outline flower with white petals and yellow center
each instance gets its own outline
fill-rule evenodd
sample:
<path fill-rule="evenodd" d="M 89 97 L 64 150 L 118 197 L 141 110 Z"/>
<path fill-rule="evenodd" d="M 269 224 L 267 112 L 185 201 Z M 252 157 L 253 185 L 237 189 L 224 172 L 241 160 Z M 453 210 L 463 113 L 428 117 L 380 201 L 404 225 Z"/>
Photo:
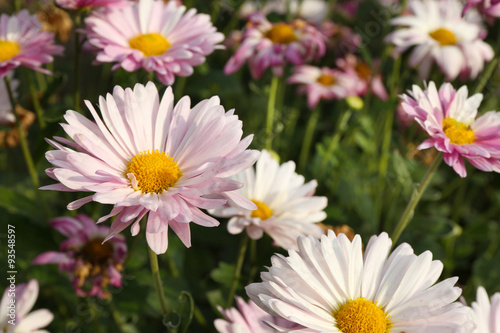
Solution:
<path fill-rule="evenodd" d="M 402 244 L 390 253 L 392 242 L 386 233 L 371 237 L 363 254 L 361 237 L 357 234 L 351 242 L 344 234 L 335 235 L 330 229 L 328 235 L 323 235 L 320 241 L 311 236 L 298 238 L 298 251 L 290 250 L 288 256 L 277 254 L 271 258 L 271 265 L 266 272 L 261 274 L 262 282 L 251 284 L 245 288 L 252 301 L 272 316 L 285 319 L 304 327 L 296 331 L 332 333 L 362 333 L 473 332 L 474 326 L 468 316 L 471 310 L 461 304 L 454 301 L 461 295 L 461 289 L 454 286 L 458 278 L 450 278 L 436 284 L 443 268 L 442 262 L 432 259 L 432 254 L 427 251 L 417 256 L 408 244 Z M 274 322 L 265 322 L 278 331 L 283 332 L 288 330 Z"/>
<path fill-rule="evenodd" d="M 323 211 L 327 204 L 327 199 L 323 197 L 313 196 L 317 184 L 315 180 L 304 184 L 304 177 L 295 173 L 295 163 L 290 161 L 280 165 L 278 161 L 272 157 L 270 153 L 263 150 L 255 168 L 250 168 L 232 177 L 234 179 L 246 185 L 237 192 L 252 201 L 256 207 L 255 211 L 238 208 L 234 203 L 230 202 L 220 208 L 210 211 L 214 216 L 229 217 L 228 231 L 234 235 L 245 231 L 253 239 L 260 239 L 265 232 L 271 237 L 276 245 L 285 249 L 296 248 L 296 240 L 299 235 L 312 235 L 319 238 L 323 231 L 316 223 L 321 221 L 327 216 Z"/>
<path fill-rule="evenodd" d="M 492 47 L 483 41 L 485 34 L 484 29 L 480 24 L 481 20 L 476 10 L 469 10 L 466 15 L 462 15 L 464 7 L 463 1 L 457 0 L 409 0 L 410 13 L 390 20 L 392 24 L 403 27 L 388 35 L 385 41 L 395 45 L 394 53 L 395 57 L 408 49 L 414 47 L 409 59 L 410 66 L 417 68 L 421 79 L 428 79 L 434 61 L 445 75 L 447 80 L 454 80 L 457 76 L 475 78 L 482 70 L 485 62 L 490 61 L 494 55 Z"/>
<path fill-rule="evenodd" d="M 48 175 L 61 183 L 43 187 L 54 190 L 96 192 L 91 195 L 69 204 L 68 209 L 76 209 L 87 202 L 94 201 L 114 205 L 111 212 L 97 221 L 102 222 L 112 216 L 116 216 L 105 239 L 108 240 L 130 225 L 133 236 L 139 234 L 141 219 L 147 215 L 145 230 L 149 246 L 158 254 L 166 251 L 168 244 L 168 230 L 172 229 L 188 248 L 191 244 L 189 223 L 193 222 L 206 227 L 216 226 L 220 223 L 199 209 L 212 209 L 223 205 L 228 200 L 238 203 L 238 207 L 251 211 L 257 209 L 256 205 L 236 192 L 242 184 L 229 178 L 252 165 L 257 159 L 259 152 L 246 149 L 251 141 L 252 135 L 242 139 L 242 124 L 232 110 L 225 112 L 217 97 L 202 101 L 191 109 L 189 97 L 184 97 L 175 106 L 172 90 L 169 86 L 161 99 L 154 84 L 150 82 L 145 86 L 137 84 L 134 89 L 115 87 L 113 93 L 99 99 L 99 105 L 102 118 L 87 100 L 87 105 L 95 121 L 90 121 L 75 111 L 67 111 L 65 118 L 68 123 L 63 125 L 67 135 L 77 143 L 71 144 L 65 139 L 50 142 L 56 150 L 47 152 L 45 157 L 57 167 L 47 170 Z M 149 36 L 135 44 L 147 53 L 161 52 L 147 45 Z M 68 144 L 72 149 L 62 146 Z"/>

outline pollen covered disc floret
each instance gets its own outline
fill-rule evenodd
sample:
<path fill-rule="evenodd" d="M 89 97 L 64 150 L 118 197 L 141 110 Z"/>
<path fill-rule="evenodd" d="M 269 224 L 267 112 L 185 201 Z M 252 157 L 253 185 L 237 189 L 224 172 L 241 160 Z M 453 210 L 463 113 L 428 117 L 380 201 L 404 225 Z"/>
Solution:
<path fill-rule="evenodd" d="M 354 300 L 350 300 L 340 306 L 335 310 L 331 312 L 336 321 L 336 325 L 339 330 L 344 333 L 389 333 L 392 323 L 389 317 L 382 308 L 371 301 L 362 297 Z"/>
<path fill-rule="evenodd" d="M 0 61 L 4 61 L 8 60 L 20 53 L 20 47 L 18 43 L 4 40 L 0 40 Z"/>
<path fill-rule="evenodd" d="M 163 54 L 167 51 L 170 46 L 168 40 L 161 35 L 157 33 L 150 33 L 146 34 L 142 34 L 132 38 L 128 41 L 131 48 L 136 49 L 142 52 L 146 56 L 157 56 Z"/>

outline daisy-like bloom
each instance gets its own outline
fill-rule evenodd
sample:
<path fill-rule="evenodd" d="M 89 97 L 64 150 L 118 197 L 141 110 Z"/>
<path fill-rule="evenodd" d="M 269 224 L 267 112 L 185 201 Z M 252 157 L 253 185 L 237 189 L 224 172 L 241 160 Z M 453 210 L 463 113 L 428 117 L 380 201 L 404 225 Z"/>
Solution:
<path fill-rule="evenodd" d="M 232 110 L 225 112 L 217 96 L 201 101 L 191 109 L 189 96 L 183 97 L 175 106 L 172 90 L 169 86 L 161 99 L 154 84 L 150 82 L 145 86 L 138 84 L 132 89 L 115 86 L 113 93 L 99 99 L 100 117 L 89 101 L 85 102 L 95 122 L 74 111 L 66 111 L 65 118 L 68 124 L 61 124 L 67 134 L 73 141 L 58 137 L 47 141 L 57 150 L 47 151 L 46 157 L 56 168 L 46 169 L 47 175 L 61 183 L 46 186 L 41 189 L 94 192 L 93 194 L 69 204 L 68 209 L 73 210 L 91 201 L 114 205 L 111 213 L 99 219 L 97 223 L 116 215 L 105 242 L 132 224 L 132 235 L 137 235 L 140 229 L 140 220 L 147 214 L 146 238 L 151 249 L 159 255 L 167 250 L 168 241 L 167 234 L 170 226 L 187 247 L 191 246 L 189 222 L 209 227 L 216 226 L 220 223 L 199 209 L 212 209 L 225 204 L 227 198 L 249 209 L 256 209 L 252 202 L 235 192 L 242 184 L 228 178 L 251 166 L 258 159 L 259 151 L 246 150 L 252 139 L 251 135 L 242 140 L 242 123 Z"/>
<path fill-rule="evenodd" d="M 244 187 L 239 190 L 240 195 L 249 199 L 256 205 L 257 209 L 243 209 L 233 202 L 229 201 L 226 205 L 212 211 L 213 215 L 221 217 L 230 217 L 228 224 L 228 231 L 232 234 L 238 234 L 245 230 L 250 238 L 255 239 L 261 238 L 264 232 L 270 235 L 276 245 L 286 249 L 297 248 L 296 240 L 299 235 L 312 235 L 318 238 L 323 234 L 322 229 L 315 223 L 326 219 L 326 214 L 323 210 L 327 205 L 327 197 L 312 196 L 318 183 L 314 180 L 304 184 L 304 177 L 295 173 L 295 164 L 292 160 L 281 165 L 272 157 L 270 153 L 264 150 L 256 164 L 256 168 L 250 168 L 239 174 L 235 175 L 232 179 L 245 183 Z"/>
<path fill-rule="evenodd" d="M 248 61 L 251 74 L 254 78 L 259 78 L 263 73 L 266 68 L 270 67 L 275 76 L 282 76 L 285 64 L 289 62 L 295 65 L 300 65 L 313 59 L 322 56 L 325 51 L 325 37 L 312 25 L 300 19 L 295 20 L 288 23 L 281 22 L 274 24 L 270 22 L 260 13 L 252 15 L 243 33 L 241 45 L 236 52 L 229 60 L 225 66 L 224 71 L 227 75 L 236 72 L 246 61 Z"/>
<path fill-rule="evenodd" d="M 209 15 L 203 14 L 197 14 L 195 9 L 186 10 L 184 6 L 178 6 L 174 1 L 170 1 L 166 4 L 161 0 L 141 0 L 128 7 L 117 9 L 110 9 L 104 12 L 95 12 L 90 16 L 86 18 L 88 43 L 98 49 L 96 60 L 103 63 L 108 62 L 119 62 L 112 67 L 113 70 L 121 67 L 130 72 L 143 68 L 149 72 L 155 72 L 162 83 L 170 86 L 174 81 L 176 76 L 190 76 L 193 72 L 193 67 L 205 63 L 205 56 L 211 54 L 215 49 L 224 47 L 217 44 L 223 41 L 224 37 L 212 24 Z"/>
<path fill-rule="evenodd" d="M 437 150 L 443 152 L 444 161 L 450 166 L 462 177 L 466 177 L 466 170 L 464 161 L 462 157 L 469 161 L 473 166 L 483 171 L 490 171 L 500 172 L 500 112 L 490 111 L 476 118 L 479 106 L 483 97 L 482 93 L 468 97 L 468 90 L 466 86 L 462 86 L 459 90 L 455 90 L 450 83 L 443 83 L 438 92 L 434 82 L 430 82 L 427 88 L 423 90 L 414 84 L 413 90 L 401 96 L 403 110 L 429 134 L 430 138 L 419 145 L 418 149 L 426 149 L 434 146 Z"/>
<path fill-rule="evenodd" d="M 122 282 L 121 272 L 127 252 L 125 238 L 119 234 L 107 242 L 102 243 L 109 232 L 109 228 L 105 226 L 97 226 L 91 218 L 82 214 L 73 217 L 60 217 L 50 221 L 52 227 L 68 238 L 60 246 L 60 252 L 51 251 L 40 254 L 33 260 L 33 264 L 59 264 L 59 270 L 68 272 L 77 295 L 81 297 L 90 296 L 96 296 L 103 299 L 109 297 L 108 285 L 121 288 Z"/>
<path fill-rule="evenodd" d="M 225 310 L 219 306 L 218 309 L 223 315 L 225 319 L 216 319 L 214 322 L 215 327 L 219 333 L 268 333 L 275 332 L 277 331 L 264 322 L 270 322 L 282 327 L 289 329 L 293 329 L 304 328 L 297 324 L 281 318 L 271 316 L 260 308 L 251 300 L 247 303 L 240 297 L 236 297 L 237 308 L 232 308 Z"/>
<path fill-rule="evenodd" d="M 463 3 L 459 0 L 414 0 L 410 2 L 411 15 L 400 16 L 390 21 L 393 25 L 404 26 L 404 28 L 397 30 L 386 37 L 386 41 L 395 45 L 394 57 L 414 46 L 409 61 L 410 66 L 418 68 L 420 79 L 428 79 L 433 62 L 436 62 L 441 71 L 445 74 L 447 80 L 453 80 L 460 74 L 462 78 L 469 78 L 474 79 L 482 71 L 485 61 L 489 61 L 495 56 L 491 46 L 482 40 L 485 36 L 485 32 L 476 19 L 477 13 L 470 11 L 462 18 Z"/>
<path fill-rule="evenodd" d="M 277 254 L 271 258 L 272 266 L 260 275 L 264 282 L 251 284 L 245 288 L 247 293 L 254 302 L 271 315 L 283 318 L 319 332 L 366 333 L 426 332 L 431 333 L 454 332 L 472 332 L 474 326 L 469 317 L 470 309 L 458 302 L 453 302 L 461 295 L 461 289 L 454 286 L 458 278 L 452 277 L 436 284 L 444 266 L 439 260 L 432 260 L 432 255 L 428 250 L 417 257 L 410 245 L 403 243 L 390 253 L 392 242 L 386 233 L 371 237 L 363 256 L 361 237 L 357 234 L 351 242 L 343 233 L 336 236 L 332 230 L 327 235 L 323 235 L 320 241 L 311 236 L 298 238 L 299 251 L 289 250 L 289 257 Z M 268 321 L 268 325 L 278 326 Z"/>
<path fill-rule="evenodd" d="M 2 78 L 11 70 L 20 66 L 24 66 L 47 74 L 51 74 L 51 72 L 41 67 L 42 65 L 53 61 L 53 55 L 62 55 L 63 47 L 54 44 L 54 34 L 46 31 L 42 31 L 42 23 L 38 20 L 37 15 L 30 15 L 28 10 L 23 10 L 11 16 L 4 14 L 0 15 L 0 78 Z"/>
<path fill-rule="evenodd" d="M 39 286 L 37 280 L 32 279 L 26 284 L 18 284 L 20 285 L 10 284 L 4 291 L 0 304 L 0 333 L 48 333 L 48 331 L 42 329 L 50 323 L 54 317 L 52 313 L 46 309 L 40 309 L 29 313 L 38 298 Z"/>
<path fill-rule="evenodd" d="M 472 316 L 477 326 L 475 333 L 500 333 L 500 293 L 495 293 L 489 300 L 487 293 L 483 287 L 479 287 L 477 290 L 476 302 L 473 302 L 471 306 L 473 310 Z"/>
<path fill-rule="evenodd" d="M 325 67 L 319 67 L 308 65 L 303 65 L 295 68 L 293 75 L 287 79 L 287 83 L 299 84 L 298 93 L 307 93 L 308 105 L 312 110 L 321 99 L 329 100 L 334 99 L 342 99 L 352 95 L 357 95 L 357 90 L 362 82 L 355 73 L 348 73 L 337 69 L 333 69 Z"/>
<path fill-rule="evenodd" d="M 121 8 L 130 5 L 131 1 L 127 0 L 55 0 L 56 3 L 61 7 L 68 10 L 86 9 L 90 9 L 98 7 L 115 8 Z"/>

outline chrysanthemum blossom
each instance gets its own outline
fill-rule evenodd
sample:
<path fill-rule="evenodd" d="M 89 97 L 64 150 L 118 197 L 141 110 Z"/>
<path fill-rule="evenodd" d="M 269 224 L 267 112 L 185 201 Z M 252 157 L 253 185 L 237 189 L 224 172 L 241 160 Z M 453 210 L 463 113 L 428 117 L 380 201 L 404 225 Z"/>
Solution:
<path fill-rule="evenodd" d="M 224 204 L 228 198 L 248 209 L 255 209 L 255 204 L 235 192 L 243 184 L 228 178 L 251 166 L 258 159 L 259 151 L 246 150 L 252 139 L 251 135 L 242 140 L 242 123 L 232 110 L 225 112 L 217 96 L 201 101 L 191 109 L 189 97 L 185 96 L 174 107 L 174 96 L 169 86 L 161 99 L 154 84 L 150 82 L 145 86 L 138 84 L 132 89 L 115 86 L 113 93 L 99 99 L 100 117 L 89 101 L 85 102 L 93 117 L 94 122 L 73 111 L 66 111 L 65 118 L 68 124 L 61 124 L 72 141 L 59 137 L 47 141 L 57 150 L 48 151 L 45 156 L 56 168 L 46 169 L 47 175 L 61 183 L 42 187 L 50 190 L 95 192 L 94 194 L 70 203 L 68 209 L 76 209 L 90 201 L 114 205 L 111 213 L 99 219 L 98 223 L 116 215 L 105 242 L 130 225 L 133 236 L 139 232 L 141 219 L 147 214 L 146 238 L 151 249 L 159 254 L 167 250 L 167 233 L 170 226 L 187 247 L 191 246 L 189 222 L 208 227 L 216 226 L 220 223 L 199 209 L 212 209 Z"/>
<path fill-rule="evenodd" d="M 357 234 L 351 242 L 343 233 L 336 236 L 332 230 L 327 235 L 323 235 L 320 241 L 311 236 L 298 238 L 299 251 L 289 250 L 289 257 L 277 254 L 271 258 L 272 266 L 260 275 L 264 282 L 250 284 L 246 289 L 247 293 L 254 302 L 268 313 L 299 324 L 311 330 L 322 332 L 362 333 L 415 332 L 437 333 L 448 332 L 472 332 L 474 326 L 469 317 L 470 309 L 455 300 L 461 295 L 461 289 L 454 286 L 459 278 L 453 277 L 436 284 L 444 266 L 439 260 L 432 260 L 432 254 L 428 251 L 416 256 L 410 245 L 403 243 L 390 253 L 392 242 L 386 233 L 371 237 L 363 254 L 361 237 Z"/>
<path fill-rule="evenodd" d="M 500 293 L 496 293 L 489 299 L 485 289 L 483 287 L 479 287 L 477 290 L 476 302 L 472 302 L 471 306 L 473 310 L 472 317 L 477 327 L 474 333 L 500 333 Z"/>
<path fill-rule="evenodd" d="M 259 78 L 267 68 L 271 68 L 275 76 L 282 76 L 285 64 L 289 62 L 294 65 L 300 65 L 323 55 L 325 51 L 325 37 L 312 25 L 300 19 L 295 20 L 288 23 L 282 22 L 274 24 L 270 22 L 260 13 L 253 14 L 246 26 L 242 39 L 242 43 L 236 52 L 229 60 L 225 66 L 224 71 L 227 75 L 236 72 L 247 60 L 248 62 L 251 74 L 255 78 Z"/>
<path fill-rule="evenodd" d="M 348 73 L 335 69 L 324 67 L 318 67 L 309 65 L 296 66 L 293 75 L 287 79 L 287 83 L 299 84 L 298 92 L 307 94 L 309 108 L 314 108 L 320 100 L 342 99 L 352 95 L 357 95 L 358 88 L 362 82 L 355 73 Z"/>
<path fill-rule="evenodd" d="M 430 82 L 427 88 L 423 90 L 414 84 L 412 91 L 408 91 L 408 95 L 401 94 L 403 110 L 427 132 L 430 137 L 419 145 L 418 149 L 423 149 L 434 147 L 443 153 L 444 161 L 450 166 L 462 177 L 466 177 L 466 170 L 463 158 L 470 162 L 473 166 L 483 171 L 492 172 L 500 172 L 500 112 L 490 111 L 476 118 L 479 106 L 483 97 L 482 93 L 468 97 L 468 90 L 466 86 L 462 86 L 459 90 L 455 90 L 450 83 L 443 83 L 438 92 L 434 82 Z"/>
<path fill-rule="evenodd" d="M 277 331 L 264 322 L 270 322 L 282 327 L 289 329 L 297 329 L 303 327 L 299 325 L 278 317 L 274 317 L 270 315 L 257 306 L 251 300 L 246 302 L 240 297 L 236 297 L 237 308 L 223 309 L 219 306 L 218 309 L 221 312 L 225 319 L 216 319 L 214 322 L 215 327 L 219 333 L 269 333 Z"/>
<path fill-rule="evenodd" d="M 54 44 L 54 34 L 46 31 L 42 31 L 42 24 L 38 19 L 36 15 L 30 15 L 28 10 L 23 10 L 11 16 L 4 14 L 0 14 L 0 78 L 2 78 L 11 70 L 20 66 L 24 66 L 50 75 L 52 73 L 40 66 L 53 61 L 53 55 L 62 55 L 63 51 L 63 47 Z"/>
<path fill-rule="evenodd" d="M 52 227 L 69 238 L 60 244 L 60 252 L 51 251 L 40 254 L 33 260 L 33 264 L 59 264 L 59 270 L 68 272 L 77 295 L 81 297 L 94 296 L 104 299 L 110 296 L 107 286 L 122 287 L 122 278 L 121 273 L 127 252 L 125 238 L 121 235 L 116 236 L 103 244 L 103 241 L 109 232 L 109 228 L 105 226 L 99 226 L 88 216 L 80 214 L 74 217 L 63 217 L 52 219 L 50 223 Z"/>
<path fill-rule="evenodd" d="M 44 333 L 49 331 L 41 329 L 49 324 L 53 320 L 54 316 L 48 309 L 39 309 L 32 312 L 29 312 L 33 307 L 38 297 L 39 291 L 39 285 L 37 280 L 31 279 L 28 283 L 19 285 L 11 284 L 4 291 L 0 304 L 0 333 Z"/>
<path fill-rule="evenodd" d="M 462 18 L 463 3 L 459 0 L 412 0 L 409 5 L 411 10 L 411 15 L 401 16 L 391 20 L 391 24 L 404 27 L 386 36 L 386 41 L 395 45 L 394 55 L 396 56 L 410 48 L 414 47 L 409 59 L 409 65 L 418 68 L 420 79 L 428 79 L 433 62 L 436 62 L 440 70 L 444 73 L 447 80 L 453 80 L 460 74 L 462 78 L 469 78 L 474 79 L 482 70 L 485 62 L 489 61 L 494 57 L 494 52 L 490 45 L 483 41 L 486 33 L 477 19 L 477 12 L 469 11 L 466 16 Z"/>
<path fill-rule="evenodd" d="M 205 62 L 205 57 L 218 48 L 224 48 L 219 44 L 225 37 L 212 25 L 209 14 L 197 14 L 195 9 L 186 10 L 184 6 L 178 6 L 174 1 L 170 1 L 166 4 L 161 0 L 142 0 L 127 7 L 95 12 L 85 19 L 87 27 L 87 36 L 89 44 L 98 50 L 96 60 L 101 63 L 112 62 L 118 62 L 111 68 L 114 70 L 121 67 L 130 72 L 143 68 L 149 72 L 155 72 L 160 81 L 168 86 L 174 82 L 176 76 L 190 76 L 193 72 L 193 66 L 197 66 Z"/>
<path fill-rule="evenodd" d="M 295 163 L 290 161 L 280 165 L 277 160 L 272 157 L 270 153 L 263 150 L 255 168 L 249 168 L 232 178 L 246 185 L 237 191 L 244 197 L 248 198 L 255 204 L 257 209 L 242 208 L 230 200 L 226 205 L 211 211 L 215 216 L 230 217 L 228 224 L 228 231 L 232 234 L 237 234 L 246 231 L 250 238 L 255 239 L 261 238 L 264 232 L 270 235 L 276 245 L 286 249 L 297 248 L 296 238 L 300 235 L 311 235 L 318 238 L 324 233 L 316 223 L 325 219 L 327 214 L 322 210 L 327 206 L 327 197 L 313 196 L 318 183 L 314 180 L 304 184 L 304 177 L 295 173 Z"/>
<path fill-rule="evenodd" d="M 126 0 L 56 0 L 55 2 L 61 7 L 68 10 L 89 9 L 98 7 L 115 8 L 121 8 L 130 5 L 132 1 Z"/>

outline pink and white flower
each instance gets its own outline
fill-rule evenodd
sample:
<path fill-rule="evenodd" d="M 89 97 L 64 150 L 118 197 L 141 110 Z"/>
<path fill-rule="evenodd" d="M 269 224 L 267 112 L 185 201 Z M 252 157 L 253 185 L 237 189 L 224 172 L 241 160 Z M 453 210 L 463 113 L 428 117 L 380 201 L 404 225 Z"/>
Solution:
<path fill-rule="evenodd" d="M 15 297 L 11 296 L 12 292 L 9 292 L 10 286 L 5 289 L 0 304 L 0 333 L 48 333 L 48 331 L 41 329 L 49 324 L 53 320 L 54 316 L 48 309 L 40 309 L 29 313 L 38 298 L 39 290 L 39 285 L 37 280 L 32 279 L 26 284 L 20 284 L 15 286 Z M 11 304 L 15 304 L 14 310 L 12 310 Z"/>
<path fill-rule="evenodd" d="M 318 238 L 323 234 L 321 227 L 316 224 L 326 218 L 326 214 L 323 210 L 327 205 L 327 197 L 312 196 L 318 183 L 314 180 L 304 184 L 304 177 L 295 173 L 295 163 L 290 161 L 280 165 L 265 149 L 256 164 L 256 168 L 249 168 L 232 178 L 246 185 L 237 191 L 242 196 L 249 199 L 257 206 L 252 209 L 238 207 L 238 204 L 229 200 L 226 205 L 211 211 L 213 215 L 221 217 L 230 217 L 228 224 L 228 231 L 232 234 L 238 234 L 245 230 L 250 238 L 255 239 L 261 238 L 265 232 L 270 235 L 276 245 L 286 249 L 297 248 L 297 237 L 303 235 L 312 235 Z"/>
<path fill-rule="evenodd" d="M 428 79 L 433 62 L 436 62 L 441 71 L 445 74 L 446 80 L 453 80 L 460 74 L 462 78 L 469 78 L 474 79 L 482 70 L 485 62 L 490 61 L 495 55 L 490 45 L 484 42 L 485 32 L 478 19 L 476 12 L 470 11 L 462 18 L 463 4 L 460 0 L 411 0 L 409 6 L 411 10 L 411 15 L 400 16 L 392 20 L 391 24 L 405 27 L 392 33 L 386 37 L 386 41 L 395 45 L 394 56 L 397 56 L 408 49 L 414 47 L 409 59 L 409 65 L 418 68 L 420 79 Z"/>
<path fill-rule="evenodd" d="M 488 23 L 493 24 L 494 20 L 500 17 L 500 0 L 467 0 L 465 7 L 463 11 L 463 14 L 467 13 L 471 8 L 476 8 L 479 12 L 485 16 Z"/>
<path fill-rule="evenodd" d="M 471 306 L 473 310 L 472 316 L 477 327 L 474 333 L 500 333 L 500 293 L 496 293 L 489 299 L 485 289 L 483 287 L 479 287 L 477 290 L 476 302 L 472 302 Z"/>
<path fill-rule="evenodd" d="M 273 24 L 259 13 L 252 15 L 244 30 L 241 44 L 237 51 L 228 61 L 225 66 L 224 71 L 227 75 L 236 72 L 246 61 L 248 61 L 251 74 L 254 78 L 259 78 L 267 68 L 271 68 L 275 76 L 282 76 L 285 64 L 289 62 L 294 65 L 301 65 L 315 58 L 321 57 L 325 51 L 325 37 L 312 25 L 300 19 L 295 20 L 288 23 L 281 22 Z"/>
<path fill-rule="evenodd" d="M 95 12 L 90 16 L 86 18 L 88 43 L 98 50 L 96 59 L 98 63 L 117 62 L 112 68 L 114 70 L 121 67 L 130 72 L 143 68 L 149 72 L 155 72 L 159 80 L 166 85 L 171 85 L 174 81 L 176 76 L 190 76 L 193 72 L 193 67 L 205 63 L 205 57 L 218 48 L 223 48 L 219 43 L 223 41 L 224 36 L 216 30 L 210 21 L 210 16 L 205 14 L 197 14 L 195 9 L 186 10 L 184 6 L 178 6 L 173 0 L 166 4 L 161 0 L 142 0 L 124 8 L 115 8 L 104 11 Z"/>
<path fill-rule="evenodd" d="M 225 319 L 216 319 L 214 322 L 215 327 L 219 333 L 267 333 L 275 332 L 277 331 L 264 322 L 271 322 L 281 327 L 297 329 L 303 327 L 297 324 L 281 318 L 271 316 L 260 308 L 252 301 L 245 302 L 241 297 L 236 297 L 237 308 L 232 308 L 225 310 L 219 306 L 218 309 L 223 315 Z"/>
<path fill-rule="evenodd" d="M 97 226 L 91 218 L 82 214 L 72 217 L 63 217 L 52 219 L 50 223 L 52 227 L 68 238 L 60 246 L 60 252 L 51 251 L 40 254 L 33 260 L 33 264 L 59 264 L 59 270 L 68 272 L 77 295 L 81 297 L 94 296 L 104 299 L 111 294 L 107 289 L 108 285 L 122 287 L 122 277 L 121 273 L 127 252 L 127 246 L 123 235 L 117 235 L 107 242 L 102 243 L 109 232 L 109 228 L 105 226 Z"/>
<path fill-rule="evenodd" d="M 432 260 L 432 254 L 428 251 L 416 256 L 410 245 L 403 243 L 390 253 L 392 242 L 386 233 L 371 237 L 363 254 L 361 237 L 357 234 L 351 242 L 344 233 L 337 236 L 331 231 L 321 237 L 321 241 L 311 236 L 298 238 L 298 251 L 290 250 L 288 256 L 277 254 L 271 258 L 271 265 L 266 272 L 261 273 L 262 282 L 250 284 L 246 289 L 248 295 L 256 304 L 269 314 L 300 324 L 308 329 L 326 333 L 351 332 L 368 332 L 372 333 L 403 332 L 411 333 L 424 332 L 472 332 L 475 327 L 468 317 L 471 313 L 469 308 L 456 301 L 461 293 L 461 289 L 454 286 L 459 278 L 453 277 L 437 283 L 444 265 L 438 260 Z M 268 324 L 282 331 L 288 331 L 269 321 Z"/>
<path fill-rule="evenodd" d="M 74 210 L 91 201 L 114 205 L 111 213 L 99 219 L 97 224 L 116 214 L 105 242 L 129 226 L 134 236 L 139 233 L 141 220 L 147 213 L 146 238 L 151 249 L 158 254 L 166 252 L 168 244 L 168 227 L 172 228 L 187 247 L 191 245 L 189 222 L 193 222 L 206 227 L 216 226 L 220 223 L 199 209 L 212 209 L 225 204 L 227 198 L 251 210 L 256 208 L 252 202 L 235 192 L 242 184 L 229 178 L 251 166 L 258 159 L 259 151 L 246 150 L 252 139 L 251 135 L 242 140 L 242 123 L 232 110 L 225 112 L 217 96 L 201 101 L 191 109 L 189 97 L 185 96 L 175 106 L 172 90 L 169 86 L 161 99 L 154 84 L 149 82 L 146 86 L 138 84 L 132 89 L 115 86 L 113 93 L 99 99 L 100 117 L 89 100 L 85 102 L 95 122 L 74 111 L 66 111 L 65 118 L 67 123 L 62 125 L 66 133 L 73 141 L 59 137 L 47 141 L 56 149 L 46 153 L 46 158 L 56 167 L 45 170 L 48 175 L 59 182 L 41 189 L 93 192 L 94 194 L 70 203 L 67 209 Z"/>
<path fill-rule="evenodd" d="M 51 72 L 41 67 L 42 65 L 52 62 L 54 55 L 62 55 L 63 51 L 63 47 L 54 44 L 54 34 L 46 31 L 42 31 L 42 24 L 38 19 L 37 15 L 30 15 L 27 9 L 21 11 L 11 16 L 4 14 L 0 14 L 0 78 L 3 78 L 11 70 L 20 66 L 24 66 L 37 71 L 47 74 L 51 74 Z"/>
<path fill-rule="evenodd" d="M 466 86 L 462 86 L 459 90 L 455 90 L 450 83 L 444 83 L 438 91 L 434 82 L 430 82 L 427 88 L 423 90 L 416 85 L 406 94 L 401 95 L 403 110 L 426 131 L 430 137 L 419 145 L 418 149 L 423 149 L 434 147 L 439 151 L 443 152 L 444 161 L 450 166 L 462 177 L 466 177 L 466 170 L 463 158 L 470 162 L 473 166 L 483 171 L 493 172 L 500 172 L 500 112 L 490 111 L 476 118 L 479 106 L 483 97 L 482 93 L 468 97 L 468 90 Z"/>
<path fill-rule="evenodd" d="M 61 7 L 68 10 L 75 10 L 84 8 L 87 9 L 99 7 L 112 8 L 119 8 L 127 6 L 131 4 L 132 2 L 128 0 L 55 0 L 56 4 Z"/>
<path fill-rule="evenodd" d="M 333 69 L 325 67 L 319 67 L 308 65 L 304 65 L 295 67 L 293 75 L 287 79 L 287 83 L 299 84 L 298 93 L 307 93 L 308 101 L 308 105 L 311 109 L 315 107 L 321 99 L 329 100 L 334 99 L 342 99 L 354 95 L 358 95 L 358 87 L 363 83 L 355 73 L 347 73 L 337 69 Z"/>

